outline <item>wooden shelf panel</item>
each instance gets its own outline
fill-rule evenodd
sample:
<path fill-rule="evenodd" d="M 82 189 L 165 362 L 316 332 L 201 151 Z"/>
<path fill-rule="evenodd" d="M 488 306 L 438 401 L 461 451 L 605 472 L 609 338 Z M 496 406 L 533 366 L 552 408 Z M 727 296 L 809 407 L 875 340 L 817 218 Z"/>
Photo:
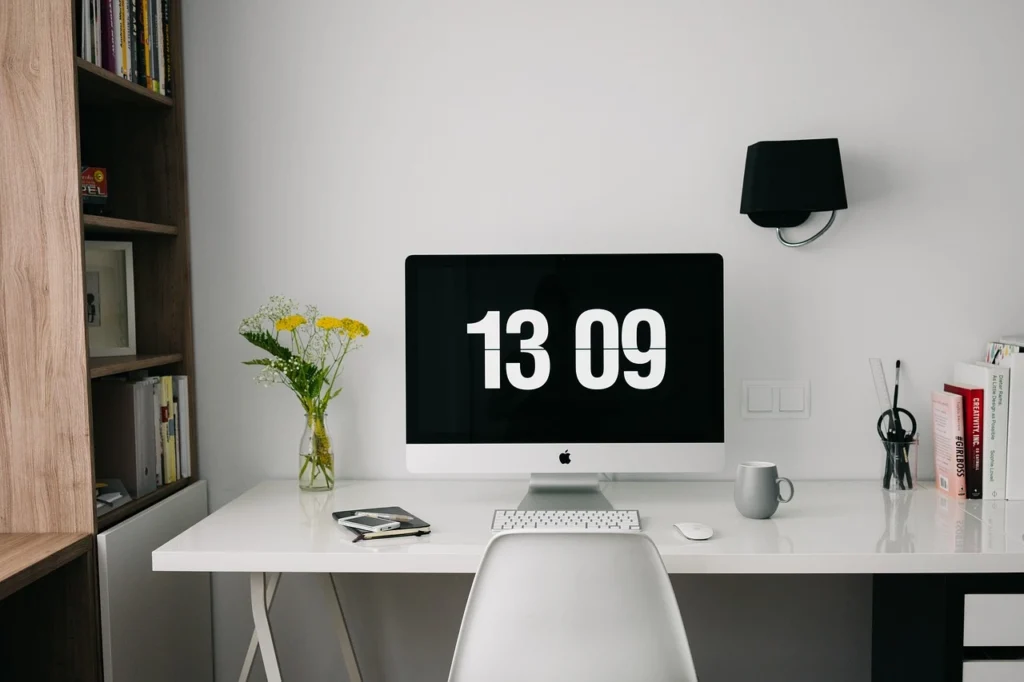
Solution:
<path fill-rule="evenodd" d="M 189 477 L 161 486 L 154 491 L 114 509 L 97 518 L 97 532 L 101 532 L 150 507 L 191 484 L 193 479 Z"/>
<path fill-rule="evenodd" d="M 128 220 L 104 216 L 84 214 L 83 219 L 86 235 L 93 235 L 99 233 L 135 234 L 177 236 L 178 230 L 176 226 L 132 220 Z"/>
<path fill-rule="evenodd" d="M 137 355 L 127 356 L 89 358 L 90 373 L 90 378 L 98 378 L 123 373 L 173 364 L 182 361 L 183 357 L 182 353 L 172 353 L 168 354 Z"/>
<path fill-rule="evenodd" d="M 100 106 L 107 106 L 114 102 L 143 106 L 168 108 L 173 106 L 173 100 L 166 96 L 158 94 L 91 63 L 80 57 L 76 57 L 79 99 L 81 103 Z"/>
<path fill-rule="evenodd" d="M 0 599 L 3 599 L 19 589 L 33 582 L 72 560 L 86 553 L 91 546 L 91 535 L 83 533 L 0 533 Z"/>

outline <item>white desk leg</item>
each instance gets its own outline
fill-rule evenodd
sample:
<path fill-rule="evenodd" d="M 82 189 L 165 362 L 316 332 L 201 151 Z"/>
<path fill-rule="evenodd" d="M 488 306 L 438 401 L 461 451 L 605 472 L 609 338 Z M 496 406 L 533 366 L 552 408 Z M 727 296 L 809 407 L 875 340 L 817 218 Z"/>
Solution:
<path fill-rule="evenodd" d="M 257 633 L 254 628 L 239 678 L 239 682 L 248 682 L 256 653 L 259 649 L 259 645 Z M 272 573 L 270 579 L 269 584 L 266 590 L 265 597 L 266 609 L 268 614 L 272 606 L 281 576 L 281 573 Z"/>
<path fill-rule="evenodd" d="M 268 616 L 268 606 L 266 598 L 267 590 L 265 573 L 251 573 L 250 580 L 250 596 L 255 629 L 268 682 L 282 682 Z"/>
<path fill-rule="evenodd" d="M 345 618 L 339 594 L 336 586 L 330 573 L 323 573 L 322 578 L 324 587 L 329 596 L 334 600 L 337 606 L 335 613 L 335 626 L 349 682 L 363 682 Z"/>

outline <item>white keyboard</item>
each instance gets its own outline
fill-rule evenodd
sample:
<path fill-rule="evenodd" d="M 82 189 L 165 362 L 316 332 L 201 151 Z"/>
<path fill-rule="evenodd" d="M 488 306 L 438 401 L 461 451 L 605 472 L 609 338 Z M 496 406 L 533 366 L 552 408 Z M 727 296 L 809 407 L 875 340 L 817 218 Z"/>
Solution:
<path fill-rule="evenodd" d="M 635 510 L 573 511 L 495 510 L 491 527 L 493 532 L 521 529 L 611 530 L 641 531 L 639 512 Z"/>

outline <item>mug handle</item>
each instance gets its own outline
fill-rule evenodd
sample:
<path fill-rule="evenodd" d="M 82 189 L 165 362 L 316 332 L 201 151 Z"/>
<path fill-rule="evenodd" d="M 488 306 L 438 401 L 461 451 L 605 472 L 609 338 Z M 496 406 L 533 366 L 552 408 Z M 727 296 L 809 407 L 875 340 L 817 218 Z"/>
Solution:
<path fill-rule="evenodd" d="M 795 489 L 791 480 L 784 477 L 780 477 L 776 479 L 777 488 L 779 488 L 778 495 L 778 500 L 783 503 L 787 503 L 791 501 L 795 492 Z M 780 482 L 785 482 L 789 487 L 789 495 L 784 498 L 782 495 Z"/>

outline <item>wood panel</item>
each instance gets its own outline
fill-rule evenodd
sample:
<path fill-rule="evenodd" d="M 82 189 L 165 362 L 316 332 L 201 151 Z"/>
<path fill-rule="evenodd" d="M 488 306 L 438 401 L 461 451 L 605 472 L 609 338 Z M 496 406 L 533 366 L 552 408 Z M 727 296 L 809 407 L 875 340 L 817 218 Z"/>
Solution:
<path fill-rule="evenodd" d="M 79 98 L 82 103 L 106 105 L 115 102 L 141 106 L 172 107 L 173 99 L 147 89 L 115 74 L 80 57 L 76 57 L 76 66 L 79 72 Z"/>
<path fill-rule="evenodd" d="M 91 536 L 83 533 L 16 533 L 14 534 L 0 534 L 0 600 L 88 551 L 92 545 Z"/>
<path fill-rule="evenodd" d="M 97 602 L 96 556 L 91 536 L 87 552 L 27 586 L 0 602 L 0 678 L 7 682 L 96 682 L 100 680 L 99 618 Z"/>
<path fill-rule="evenodd" d="M 158 235 L 175 236 L 179 233 L 176 226 L 135 220 L 129 220 L 97 215 L 83 215 L 83 221 L 87 235 L 96 236 L 114 235 L 119 238 L 134 235 Z"/>
<path fill-rule="evenodd" d="M 98 378 L 128 372 L 177 364 L 181 361 L 183 357 L 181 353 L 165 353 L 122 356 L 100 357 L 90 359 L 90 378 Z M 176 369 L 172 367 L 165 371 L 173 373 Z"/>
<path fill-rule="evenodd" d="M 190 453 L 192 478 L 200 478 L 197 419 L 196 380 L 192 316 L 191 249 L 188 198 L 185 112 L 182 23 L 182 3 L 176 1 L 171 7 L 172 71 L 175 81 L 172 139 L 174 146 L 169 176 L 171 201 L 174 208 L 170 222 L 179 227 L 179 236 L 174 241 L 176 261 L 180 263 L 178 286 L 183 299 L 178 310 L 181 317 L 180 338 L 184 372 L 189 377 L 190 433 Z"/>
<path fill-rule="evenodd" d="M 90 452 L 79 189 L 72 4 L 66 0 L 40 0 L 36 2 L 0 2 L 0 190 L 0 269 L 4 280 L 0 292 L 0 532 L 93 532 L 93 478 Z"/>

